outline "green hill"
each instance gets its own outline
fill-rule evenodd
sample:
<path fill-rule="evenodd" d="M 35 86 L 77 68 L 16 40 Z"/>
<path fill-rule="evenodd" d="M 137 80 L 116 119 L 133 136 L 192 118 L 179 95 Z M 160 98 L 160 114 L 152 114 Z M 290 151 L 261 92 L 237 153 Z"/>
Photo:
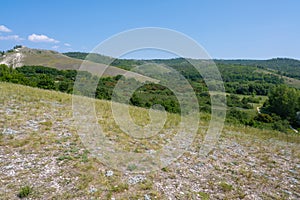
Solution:
<path fill-rule="evenodd" d="M 49 50 L 32 49 L 25 47 L 16 48 L 5 53 L 4 55 L 0 56 L 0 64 L 5 64 L 9 66 L 17 67 L 26 66 L 44 66 L 63 70 L 72 69 L 76 70 L 80 68 L 83 62 L 82 60 L 74 58 L 69 57 L 57 52 Z M 123 75 L 127 77 L 135 78 L 142 81 L 155 81 L 155 80 L 141 75 L 133 72 L 129 72 L 125 70 L 112 66 L 108 66 L 104 64 L 91 62 L 85 62 L 85 67 L 86 67 L 85 71 L 88 71 L 94 74 L 102 74 L 105 76 L 112 76 Z"/>
<path fill-rule="evenodd" d="M 193 89 L 201 112 L 211 113 L 211 95 L 203 78 L 187 60 L 182 58 L 174 59 L 136 60 L 118 59 L 113 61 L 130 68 L 135 71 L 126 74 L 129 79 L 131 74 L 134 79 L 140 77 L 139 81 L 151 80 L 153 82 L 144 85 L 132 79 L 123 80 L 121 76 L 102 78 L 96 83 L 99 78 L 86 73 L 81 74 L 82 80 L 86 80 L 86 86 L 97 85 L 96 92 L 87 87 L 82 88 L 80 90 L 73 91 L 73 86 L 76 74 L 72 71 L 66 71 L 52 70 L 42 66 L 35 66 L 34 69 L 30 66 L 19 67 L 15 69 L 11 69 L 0 65 L 0 80 L 36 87 L 61 91 L 71 93 L 81 94 L 87 96 L 94 96 L 99 99 L 112 100 L 114 94 L 116 102 L 126 102 L 132 105 L 146 108 L 150 108 L 157 104 L 162 105 L 166 111 L 174 113 L 182 113 L 178 100 L 172 91 L 164 86 L 157 83 L 156 79 L 166 78 L 168 86 L 178 86 L 180 91 L 187 91 L 189 84 Z M 285 117 L 278 112 L 270 112 L 263 108 L 265 116 L 258 115 L 259 107 L 267 107 L 268 93 L 280 85 L 287 84 L 299 89 L 299 81 L 285 76 L 279 75 L 272 71 L 260 68 L 256 66 L 250 66 L 234 64 L 223 64 L 219 63 L 217 66 L 221 74 L 227 94 L 227 98 L 228 114 L 227 121 L 233 123 L 242 124 L 263 129 L 268 128 L 287 132 L 291 132 L 290 125 L 297 129 L 300 127 L 300 123 L 296 116 L 300 105 L 296 104 L 289 118 Z M 111 58 L 97 54 L 88 55 L 84 53 L 74 52 L 71 56 L 83 58 L 94 59 L 95 62 L 111 62 Z M 193 60 L 193 62 L 200 66 L 213 78 L 208 81 L 214 82 L 212 70 L 213 64 L 211 61 L 203 60 Z M 177 76 L 175 72 L 182 74 L 187 80 L 186 84 L 182 83 L 178 84 L 179 79 L 174 78 Z M 97 70 L 97 65 L 90 61 L 86 61 L 90 65 L 89 71 Z M 128 99 L 126 97 L 130 92 L 131 86 L 138 86 Z M 123 89 L 115 93 L 114 92 L 117 85 L 122 85 Z M 139 66 L 139 62 L 144 64 Z M 111 67 L 122 70 L 116 67 Z M 71 59 L 78 60 L 73 58 L 68 58 Z"/>
<path fill-rule="evenodd" d="M 273 70 L 275 72 L 281 75 L 284 75 L 289 77 L 294 78 L 300 79 L 300 61 L 298 60 L 286 58 L 272 58 L 274 59 L 264 60 L 219 60 L 215 60 L 216 63 L 227 64 L 245 65 L 252 66 L 256 66 L 263 69 Z"/>
<path fill-rule="evenodd" d="M 279 77 L 283 78 L 286 84 L 296 88 L 300 88 L 300 61 L 298 60 L 286 58 L 275 58 L 267 60 L 255 60 L 239 59 L 233 60 L 215 59 L 213 60 L 217 65 L 222 74 L 226 77 L 227 72 L 226 70 L 230 66 L 240 72 L 239 68 L 247 67 L 256 70 L 251 70 L 255 73 L 266 74 L 272 74 Z M 117 59 L 106 56 L 99 54 L 94 53 L 90 54 L 81 52 L 69 52 L 63 54 L 70 57 L 84 60 L 85 59 L 98 63 L 106 64 L 110 64 L 119 68 L 129 70 L 137 66 L 142 65 L 146 63 L 150 63 L 163 64 L 169 66 L 174 67 L 178 70 L 183 71 L 187 70 L 181 68 L 188 68 L 189 64 L 184 58 L 164 59 L 141 60 L 129 59 Z M 193 74 L 197 74 L 194 71 Z"/>
<path fill-rule="evenodd" d="M 87 55 L 83 53 L 69 53 L 73 58 L 52 51 L 17 48 L 6 53 L 0 58 L 0 62 L 12 66 L 0 65 L 0 162 L 0 199 L 12 199 L 26 197 L 33 199 L 241 199 L 298 199 L 300 195 L 299 183 L 300 169 L 300 135 L 289 127 L 299 128 L 298 114 L 300 91 L 286 86 L 287 76 L 280 75 L 272 69 L 249 63 L 217 63 L 222 76 L 227 94 L 227 113 L 225 125 L 219 138 L 208 143 L 205 139 L 209 127 L 211 100 L 211 95 L 218 97 L 219 93 L 210 93 L 201 75 L 183 58 L 163 60 L 138 60 L 116 59 L 113 63 L 112 71 L 98 81 L 95 99 L 88 98 L 92 91 L 87 87 L 80 87 L 73 91 L 75 79 L 77 67 Z M 128 103 L 128 112 L 114 112 L 111 105 L 116 104 L 124 108 L 122 94 L 129 94 L 126 87 L 118 92 L 116 102 L 106 101 L 112 99 L 113 90 L 118 83 L 122 86 L 133 86 L 141 84 L 137 81 L 154 80 L 148 77 L 155 72 L 171 80 L 171 85 L 177 85 L 172 69 L 179 71 L 193 88 L 200 107 L 198 130 L 192 142 L 181 157 L 171 151 L 167 151 L 166 157 L 160 157 L 163 148 L 182 151 L 182 144 L 188 144 L 190 137 L 184 137 L 178 140 L 178 134 L 187 135 L 190 131 L 180 131 L 183 125 L 180 120 L 191 122 L 184 114 L 180 117 L 181 109 L 172 91 L 156 82 L 147 82 L 133 93 Z M 87 57 L 91 72 L 110 62 L 112 58 L 96 54 Z M 80 76 L 87 86 L 94 83 L 99 77 L 83 71 Z M 140 65 L 146 66 L 145 71 L 138 67 L 127 78 L 118 75 Z M 119 124 L 132 118 L 134 124 L 124 128 L 115 121 L 119 115 Z M 149 109 L 157 104 L 162 104 L 167 112 Z M 208 61 L 199 60 L 197 64 L 204 64 L 209 72 L 211 66 Z M 166 167 L 161 164 L 173 158 L 178 159 Z M 151 161 L 159 161 L 159 170 L 146 172 L 158 163 Z M 150 125 L 155 121 L 162 124 L 161 129 Z M 104 134 L 95 133 L 96 125 L 101 127 Z M 199 154 L 203 148 L 209 148 L 208 155 Z M 136 171 L 140 165 L 149 164 L 143 171 Z M 153 118 L 154 114 L 166 117 L 166 121 L 160 118 Z M 157 134 L 147 135 L 147 130 L 155 130 Z M 179 83 L 181 91 L 186 91 L 186 86 Z M 132 163 L 136 158 L 142 158 L 141 163 Z M 73 92 L 84 96 L 73 96 L 67 93 Z M 77 109 L 90 115 L 81 115 Z M 167 146 L 175 140 L 175 146 Z M 139 72 L 148 75 L 142 77 Z M 96 105 L 91 108 L 84 105 Z M 97 148 L 88 148 L 92 145 Z"/>
<path fill-rule="evenodd" d="M 254 66 L 263 69 L 272 70 L 277 73 L 287 76 L 287 77 L 300 79 L 300 60 L 293 59 L 287 58 L 275 58 L 266 60 L 234 59 L 236 60 L 215 59 L 213 60 L 216 64 L 231 65 Z M 186 60 L 184 58 L 164 59 L 137 60 L 133 59 L 117 59 L 106 56 L 99 54 L 94 53 L 90 54 L 81 52 L 69 52 L 63 54 L 73 58 L 82 59 L 86 59 L 89 54 L 88 60 L 95 62 L 100 63 L 106 64 L 111 63 L 112 66 L 117 66 L 121 68 L 130 69 L 135 66 L 143 64 L 147 62 L 157 63 L 169 65 L 177 65 L 186 63 Z"/>

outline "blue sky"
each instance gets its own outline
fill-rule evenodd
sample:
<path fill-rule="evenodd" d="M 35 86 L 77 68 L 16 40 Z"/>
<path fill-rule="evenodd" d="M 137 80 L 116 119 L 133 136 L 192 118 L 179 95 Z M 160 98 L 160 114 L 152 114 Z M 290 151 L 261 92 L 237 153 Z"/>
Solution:
<path fill-rule="evenodd" d="M 32 48 L 54 49 L 61 52 L 72 51 L 89 51 L 102 41 L 122 31 L 134 28 L 147 27 L 159 27 L 173 29 L 189 36 L 202 45 L 213 58 L 255 58 L 262 59 L 276 57 L 287 57 L 300 59 L 300 1 L 294 0 L 250 0 L 246 1 L 234 0 L 192 0 L 188 1 L 178 0 L 154 0 L 150 1 L 132 0 L 88 1 L 90 0 L 64 1 L 59 0 L 45 1 L 30 0 L 24 1 L 11 0 L 1 2 L 0 23 L 0 50 L 8 50 L 18 43 Z M 131 57 L 150 57 L 142 53 Z"/>

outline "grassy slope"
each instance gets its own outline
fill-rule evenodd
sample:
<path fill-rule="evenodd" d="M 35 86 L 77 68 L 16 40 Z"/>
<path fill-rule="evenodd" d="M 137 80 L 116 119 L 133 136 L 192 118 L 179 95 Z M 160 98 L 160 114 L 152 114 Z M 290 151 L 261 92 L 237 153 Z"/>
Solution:
<path fill-rule="evenodd" d="M 82 66 L 83 61 L 79 59 L 69 57 L 54 51 L 46 50 L 31 49 L 24 47 L 26 48 L 19 49 L 18 52 L 25 56 L 22 59 L 22 65 L 33 66 L 42 66 L 51 67 L 59 69 L 78 69 Z M 106 69 L 107 66 L 104 64 L 90 62 L 86 62 L 86 66 L 88 66 L 88 68 L 84 70 L 92 73 L 101 74 L 103 73 L 103 76 L 112 76 L 123 75 L 127 77 L 131 77 L 143 81 L 147 80 L 151 81 L 155 81 L 155 80 L 145 76 L 132 72 L 127 71 L 116 67 L 110 66 Z M 16 53 L 17 52 L 11 52 L 6 55 L 8 57 Z M 0 60 L 1 62 L 1 57 Z"/>
<path fill-rule="evenodd" d="M 0 199 L 16 199 L 21 186 L 29 185 L 34 189 L 30 195 L 31 199 L 85 199 L 92 197 L 103 199 L 110 199 L 114 197 L 118 199 L 142 199 L 146 193 L 153 199 L 166 199 L 170 198 L 189 199 L 199 199 L 207 195 L 212 199 L 237 199 L 241 198 L 252 199 L 296 199 L 300 197 L 299 179 L 300 175 L 300 157 L 299 136 L 270 131 L 265 131 L 247 127 L 226 126 L 219 140 L 218 144 L 206 158 L 199 157 L 197 153 L 201 145 L 201 141 L 208 124 L 202 120 L 195 142 L 179 160 L 162 170 L 146 174 L 139 174 L 145 177 L 145 181 L 134 184 L 128 182 L 136 175 L 124 174 L 114 170 L 114 175 L 110 177 L 105 176 L 106 170 L 112 170 L 86 152 L 78 136 L 72 115 L 72 96 L 66 94 L 0 82 L 0 134 L 0 153 Z M 118 144 L 123 150 L 142 152 L 148 149 L 155 148 L 167 142 L 175 129 L 179 119 L 177 115 L 169 115 L 167 124 L 160 137 L 155 137 L 150 140 L 141 140 L 133 139 L 120 131 L 113 120 L 109 102 L 97 100 L 96 105 L 98 119 L 104 130 L 113 143 Z M 141 108 L 131 107 L 131 112 L 136 121 L 140 124 L 146 124 L 149 120 L 146 110 Z M 5 134 L 12 130 L 19 132 L 12 135 Z"/>

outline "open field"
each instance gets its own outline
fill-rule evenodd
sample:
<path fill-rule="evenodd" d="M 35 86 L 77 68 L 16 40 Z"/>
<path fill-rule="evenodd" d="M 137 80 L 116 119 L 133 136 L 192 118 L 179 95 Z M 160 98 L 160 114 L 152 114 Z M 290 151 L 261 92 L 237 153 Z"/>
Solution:
<path fill-rule="evenodd" d="M 206 119 L 200 122 L 200 128 L 193 144 L 178 161 L 158 171 L 142 174 L 124 174 L 104 165 L 87 151 L 79 138 L 72 114 L 71 95 L 0 82 L 0 100 L 1 104 L 0 135 L 0 195 L 1 199 L 16 199 L 22 187 L 29 186 L 32 190 L 29 197 L 33 199 L 85 199 L 89 198 L 100 199 L 142 199 L 148 197 L 152 199 L 218 199 L 300 199 L 299 179 L 300 175 L 300 137 L 296 135 L 287 135 L 279 132 L 263 130 L 240 126 L 226 126 L 215 148 L 205 157 L 199 156 L 198 152 L 208 123 Z M 148 150 L 157 148 L 169 141 L 178 123 L 178 116 L 169 114 L 167 123 L 160 136 L 149 139 L 136 140 L 121 132 L 114 122 L 110 109 L 110 102 L 97 100 L 96 107 L 99 121 L 110 140 L 125 151 L 144 152 Z M 149 120 L 145 109 L 132 107 L 131 112 L 138 124 L 146 124 Z M 112 176 L 107 176 L 108 172 L 113 172 Z"/>

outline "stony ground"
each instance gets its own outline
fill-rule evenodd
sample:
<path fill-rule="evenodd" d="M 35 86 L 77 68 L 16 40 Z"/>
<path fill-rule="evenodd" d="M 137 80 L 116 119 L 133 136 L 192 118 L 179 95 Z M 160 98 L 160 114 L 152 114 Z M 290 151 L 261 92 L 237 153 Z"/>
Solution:
<path fill-rule="evenodd" d="M 18 199 L 21 191 L 27 186 L 31 189 L 27 199 L 168 199 L 300 199 L 300 155 L 299 136 L 236 126 L 226 126 L 217 144 L 208 156 L 200 157 L 198 153 L 205 126 L 201 128 L 193 144 L 181 158 L 172 164 L 158 171 L 138 174 L 122 173 L 103 164 L 89 153 L 84 147 L 77 133 L 72 114 L 72 99 L 70 95 L 36 89 L 4 83 L 0 83 L 0 199 Z M 114 127 L 109 124 L 111 119 L 107 118 L 100 119 L 106 122 L 105 130 L 112 130 L 109 137 L 113 137 L 117 142 L 118 136 L 111 136 L 114 132 Z M 123 142 L 127 142 L 125 135 L 121 137 Z M 102 106 L 108 102 L 99 102 Z M 143 151 L 142 147 L 138 150 Z"/>

